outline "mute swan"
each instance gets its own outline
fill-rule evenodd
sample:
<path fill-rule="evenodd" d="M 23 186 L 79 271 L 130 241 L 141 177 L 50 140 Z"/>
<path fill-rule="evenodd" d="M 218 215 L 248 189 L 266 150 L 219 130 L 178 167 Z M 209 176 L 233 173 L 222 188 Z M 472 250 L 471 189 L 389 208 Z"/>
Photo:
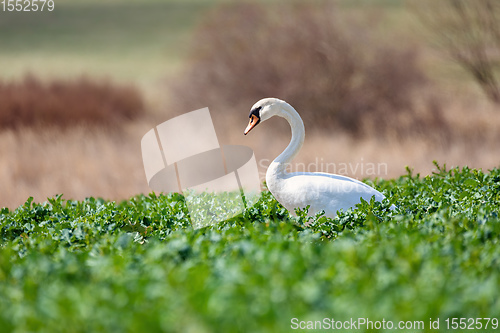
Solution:
<path fill-rule="evenodd" d="M 284 101 L 274 98 L 265 98 L 253 105 L 249 115 L 250 121 L 244 132 L 246 136 L 255 126 L 274 116 L 279 116 L 285 118 L 291 126 L 292 137 L 288 146 L 269 166 L 266 175 L 267 187 L 277 200 L 288 210 L 293 213 L 295 208 L 304 208 L 310 205 L 309 214 L 315 214 L 323 210 L 326 216 L 333 218 L 337 215 L 337 211 L 341 209 L 346 210 L 360 203 L 360 197 L 369 202 L 373 195 L 377 201 L 382 201 L 385 197 L 373 188 L 359 181 L 345 176 L 316 172 L 301 172 L 287 173 L 286 167 L 301 148 L 304 142 L 305 132 L 303 121 L 295 109 L 289 104 Z"/>

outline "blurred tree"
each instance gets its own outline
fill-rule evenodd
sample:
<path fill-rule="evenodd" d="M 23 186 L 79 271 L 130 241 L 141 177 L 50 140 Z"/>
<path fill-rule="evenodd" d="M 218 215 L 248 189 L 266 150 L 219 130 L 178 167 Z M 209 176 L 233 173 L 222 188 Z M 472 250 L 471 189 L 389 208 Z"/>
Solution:
<path fill-rule="evenodd" d="M 378 20 L 374 21 L 366 15 L 375 16 L 376 12 L 365 12 L 363 17 L 355 17 L 331 1 L 314 1 L 310 2 L 289 2 L 266 6 L 258 2 L 231 2 L 220 6 L 208 15 L 195 34 L 188 65 L 181 79 L 176 79 L 171 86 L 172 99 L 178 109 L 191 110 L 207 105 L 227 111 L 226 117 L 231 117 L 234 110 L 246 110 L 259 99 L 270 96 L 286 100 L 298 109 L 308 128 L 342 131 L 357 137 L 364 135 L 408 137 L 409 133 L 416 133 L 433 128 L 442 132 L 444 124 L 437 106 L 430 112 L 418 108 L 415 96 L 429 81 L 419 66 L 418 49 L 407 44 L 395 42 L 396 34 L 388 38 L 378 33 Z"/>
<path fill-rule="evenodd" d="M 446 53 L 472 76 L 489 98 L 496 103 L 500 104 L 500 89 L 497 71 L 500 63 L 500 0 L 414 0 L 412 5 L 418 16 L 436 39 L 437 43 Z"/>

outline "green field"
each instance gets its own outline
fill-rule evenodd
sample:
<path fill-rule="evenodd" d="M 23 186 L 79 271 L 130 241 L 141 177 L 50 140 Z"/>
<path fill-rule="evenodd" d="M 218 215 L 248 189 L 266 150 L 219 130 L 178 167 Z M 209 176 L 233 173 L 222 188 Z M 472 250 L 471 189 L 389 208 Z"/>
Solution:
<path fill-rule="evenodd" d="M 17 77 L 27 71 L 50 77 L 71 76 L 84 74 L 128 80 L 145 80 L 158 79 L 177 67 L 185 54 L 191 32 L 201 14 L 213 5 L 214 1 L 149 1 L 55 1 L 55 10 L 51 12 L 0 12 L 0 77 Z"/>
<path fill-rule="evenodd" d="M 65 77 L 85 74 L 101 77 L 110 77 L 121 80 L 148 82 L 160 79 L 164 76 L 176 71 L 184 63 L 193 32 L 205 14 L 222 2 L 232 2 L 220 0 L 192 0 L 188 1 L 176 0 L 125 0 L 103 1 L 64 0 L 55 2 L 55 10 L 51 12 L 0 12 L 0 78 L 15 78 L 29 71 L 47 77 Z M 368 4 L 382 9 L 388 17 L 387 24 L 392 27 L 396 25 L 405 29 L 408 14 L 403 12 L 404 2 L 397 0 L 378 0 L 374 2 L 364 1 L 340 1 L 347 8 L 362 8 Z M 279 10 L 280 0 L 273 0 Z"/>
<path fill-rule="evenodd" d="M 363 202 L 357 210 L 341 213 L 334 221 L 320 216 L 308 219 L 303 211 L 293 218 L 266 191 L 258 203 L 242 215 L 214 226 L 196 230 L 191 228 L 182 196 L 177 194 L 140 196 L 118 203 L 92 198 L 79 202 L 53 198 L 41 205 L 29 201 L 12 212 L 4 208 L 0 213 L 0 233 L 2 240 L 0 256 L 0 328 L 11 332 L 290 332 L 293 317 L 300 321 L 331 319 L 340 320 L 367 318 L 372 321 L 424 321 L 424 329 L 408 330 L 403 332 L 438 332 L 429 328 L 429 320 L 440 320 L 440 331 L 446 331 L 446 318 L 494 318 L 486 329 L 468 331 L 497 332 L 500 315 L 500 217 L 500 169 L 485 172 L 467 169 L 441 170 L 437 173 L 423 178 L 409 173 L 399 179 L 374 183 L 399 207 L 394 211 L 388 210 L 390 203 Z M 363 326 L 351 332 L 374 331 Z"/>

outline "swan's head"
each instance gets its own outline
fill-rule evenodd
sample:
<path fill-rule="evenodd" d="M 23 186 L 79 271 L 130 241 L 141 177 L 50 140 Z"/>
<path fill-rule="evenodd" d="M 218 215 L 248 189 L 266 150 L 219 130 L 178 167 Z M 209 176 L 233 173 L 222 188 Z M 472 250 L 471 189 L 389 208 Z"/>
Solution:
<path fill-rule="evenodd" d="M 260 123 L 274 116 L 279 114 L 282 110 L 282 104 L 287 103 L 283 101 L 275 98 L 266 98 L 259 101 L 252 106 L 249 116 L 249 123 L 244 132 L 245 136 L 248 133 L 256 126 Z"/>

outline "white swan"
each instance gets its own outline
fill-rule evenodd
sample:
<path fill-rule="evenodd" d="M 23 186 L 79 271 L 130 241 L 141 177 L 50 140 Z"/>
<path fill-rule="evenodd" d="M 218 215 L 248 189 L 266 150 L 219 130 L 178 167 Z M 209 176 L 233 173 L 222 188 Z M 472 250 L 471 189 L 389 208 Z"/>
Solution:
<path fill-rule="evenodd" d="M 260 123 L 274 116 L 279 116 L 285 118 L 291 126 L 292 137 L 288 146 L 269 166 L 266 175 L 267 187 L 277 200 L 288 210 L 293 213 L 296 208 L 304 208 L 310 205 L 309 214 L 315 214 L 323 210 L 326 216 L 333 218 L 337 215 L 337 211 L 341 209 L 346 210 L 360 203 L 360 197 L 369 202 L 373 195 L 377 201 L 381 201 L 385 198 L 379 191 L 357 180 L 344 176 L 332 174 L 315 172 L 298 172 L 290 173 L 286 172 L 286 167 L 301 148 L 304 142 L 305 132 L 303 121 L 295 109 L 284 101 L 274 98 L 268 98 L 258 101 L 252 108 L 249 115 L 250 121 L 244 132 L 245 135 Z"/>

